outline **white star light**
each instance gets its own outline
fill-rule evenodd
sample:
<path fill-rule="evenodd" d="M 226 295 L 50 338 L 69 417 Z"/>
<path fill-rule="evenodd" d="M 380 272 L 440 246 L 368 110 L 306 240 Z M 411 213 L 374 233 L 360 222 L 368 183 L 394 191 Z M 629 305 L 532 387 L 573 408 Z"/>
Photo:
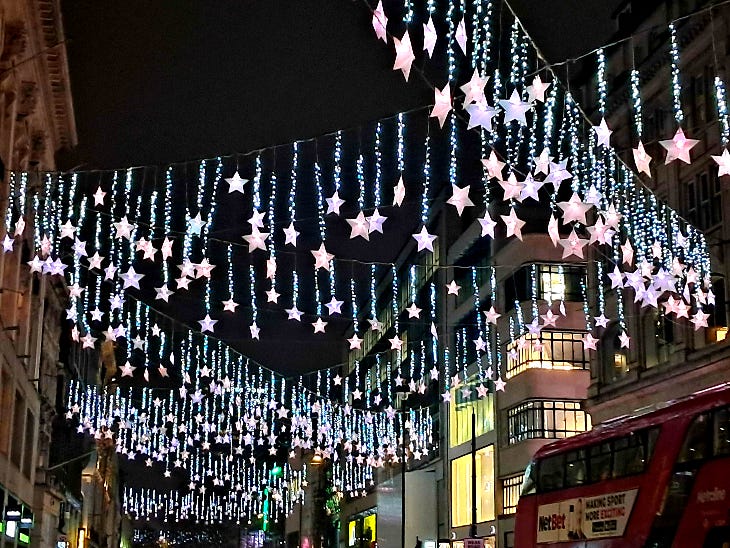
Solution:
<path fill-rule="evenodd" d="M 249 181 L 241 177 L 237 170 L 232 177 L 225 179 L 229 186 L 229 194 L 234 192 L 238 192 L 243 194 L 243 186 Z"/>
<path fill-rule="evenodd" d="M 421 251 L 426 249 L 433 252 L 433 243 L 437 236 L 428 233 L 425 224 L 419 233 L 412 234 L 417 243 L 417 251 Z"/>
<path fill-rule="evenodd" d="M 207 331 L 212 332 L 214 331 L 214 327 L 218 320 L 213 320 L 207 313 L 204 319 L 198 321 L 201 327 L 201 332 L 203 333 Z"/>
<path fill-rule="evenodd" d="M 345 202 L 339 195 L 338 190 L 336 190 L 333 195 L 325 200 L 327 204 L 327 210 L 326 214 L 334 213 L 336 215 L 340 215 L 340 208 Z"/>
<path fill-rule="evenodd" d="M 474 204 L 469 197 L 469 191 L 470 189 L 469 184 L 462 188 L 458 187 L 456 184 L 452 184 L 452 196 L 446 202 L 455 206 L 460 217 L 466 207 L 474 206 Z"/>
<path fill-rule="evenodd" d="M 257 249 L 266 251 L 265 241 L 268 237 L 270 233 L 264 232 L 260 232 L 255 226 L 252 231 L 250 235 L 243 236 L 243 238 L 248 244 L 249 253 L 250 253 Z"/>
<path fill-rule="evenodd" d="M 328 314 L 331 315 L 337 314 L 341 314 L 341 308 L 344 303 L 344 301 L 337 300 L 333 294 L 330 302 L 324 305 L 328 310 Z"/>
<path fill-rule="evenodd" d="M 296 240 L 300 233 L 296 230 L 294 226 L 294 222 L 292 221 L 289 226 L 283 229 L 285 236 L 285 245 L 291 245 L 296 246 Z"/>
<path fill-rule="evenodd" d="M 402 175 L 401 175 L 398 182 L 394 188 L 394 194 L 393 205 L 401 206 L 405 197 L 405 186 Z"/>
<path fill-rule="evenodd" d="M 291 320 L 300 321 L 303 314 L 302 312 L 298 310 L 298 309 L 295 303 L 290 309 L 286 309 L 286 310 L 288 317 L 287 319 Z"/>
<path fill-rule="evenodd" d="M 328 253 L 323 242 L 322 242 L 319 249 L 310 251 L 315 259 L 315 270 L 322 268 L 328 271 L 330 270 L 330 261 L 334 258 L 333 254 Z"/>
<path fill-rule="evenodd" d="M 509 99 L 505 99 L 497 101 L 504 110 L 505 114 L 504 122 L 507 123 L 514 120 L 517 121 L 522 125 L 527 125 L 526 114 L 530 109 L 532 105 L 528 102 L 523 102 L 515 89 L 512 93 Z"/>
<path fill-rule="evenodd" d="M 94 198 L 94 204 L 95 206 L 100 205 L 104 205 L 104 199 L 107 193 L 102 190 L 101 186 L 99 186 L 93 196 Z"/>
<path fill-rule="evenodd" d="M 429 14 L 429 18 L 427 23 L 423 24 L 423 49 L 428 52 L 429 59 L 430 57 L 431 59 L 438 37 L 435 27 L 432 20 L 432 18 Z"/>
<path fill-rule="evenodd" d="M 121 274 L 120 277 L 123 281 L 123 288 L 134 287 L 132 288 L 140 289 L 139 282 L 144 276 L 143 274 L 139 274 L 134 271 L 133 267 L 130 266 L 129 270 L 125 273 Z"/>
<path fill-rule="evenodd" d="M 551 86 L 551 82 L 543 83 L 539 75 L 536 75 L 533 81 L 532 85 L 527 87 L 528 96 L 528 100 L 530 103 L 538 101 L 543 103 L 545 100 L 545 94 L 546 90 Z"/>
<path fill-rule="evenodd" d="M 481 237 L 488 236 L 495 238 L 494 232 L 497 222 L 492 219 L 487 210 L 485 210 L 483 217 L 477 219 L 481 227 Z"/>
<path fill-rule="evenodd" d="M 700 141 L 698 140 L 686 138 L 681 127 L 679 127 L 674 137 L 670 140 L 663 140 L 659 141 L 660 145 L 666 149 L 667 153 L 665 160 L 665 165 L 671 163 L 673 160 L 678 159 L 688 164 L 691 164 L 690 153 L 691 149 Z"/>
<path fill-rule="evenodd" d="M 511 208 L 509 214 L 500 216 L 503 220 L 506 226 L 506 237 L 514 236 L 521 240 L 523 239 L 522 235 L 521 230 L 526 223 L 522 220 L 517 217 L 515 209 Z"/>
<path fill-rule="evenodd" d="M 643 143 L 639 141 L 636 149 L 633 149 L 633 157 L 635 162 L 636 168 L 639 173 L 644 173 L 651 178 L 651 172 L 650 167 L 651 157 L 645 150 Z"/>
<path fill-rule="evenodd" d="M 201 218 L 200 211 L 196 216 L 192 218 L 188 221 L 188 230 L 190 234 L 200 236 L 202 228 L 207 224 Z"/>
<path fill-rule="evenodd" d="M 434 88 L 435 97 L 434 100 L 434 106 L 430 115 L 430 117 L 436 117 L 439 121 L 440 127 L 443 128 L 446 118 L 452 109 L 450 87 L 448 83 L 442 89 Z"/>
<path fill-rule="evenodd" d="M 474 103 L 482 103 L 486 101 L 484 93 L 484 89 L 489 79 L 489 77 L 482 78 L 479 74 L 477 69 L 475 67 L 471 80 L 459 88 L 465 93 L 463 102 L 465 106 Z"/>
<path fill-rule="evenodd" d="M 364 239 L 369 241 L 370 230 L 368 221 L 362 211 L 360 211 L 356 218 L 350 219 L 346 219 L 346 222 L 350 225 L 351 229 L 350 239 L 353 239 L 359 236 Z"/>
<path fill-rule="evenodd" d="M 557 204 L 563 211 L 563 224 L 567 224 L 572 221 L 578 222 L 585 225 L 587 224 L 586 219 L 586 213 L 594 206 L 591 204 L 582 202 L 580 198 L 575 191 L 567 202 L 558 202 Z"/>
<path fill-rule="evenodd" d="M 596 133 L 598 144 L 606 147 L 610 147 L 610 137 L 613 131 L 608 128 L 605 118 L 602 118 L 601 122 L 598 126 L 594 126 L 593 129 Z"/>
<path fill-rule="evenodd" d="M 415 57 L 408 31 L 406 28 L 403 37 L 400 39 L 393 37 L 396 55 L 393 70 L 401 70 L 407 83 L 412 63 L 415 59 Z"/>
<path fill-rule="evenodd" d="M 465 109 L 469 115 L 468 130 L 481 125 L 486 130 L 491 132 L 493 129 L 492 119 L 498 114 L 498 110 L 491 106 L 485 101 L 467 105 Z"/>
<path fill-rule="evenodd" d="M 324 322 L 321 318 L 317 318 L 316 322 L 311 323 L 314 329 L 314 333 L 325 333 L 325 328 L 328 322 Z"/>

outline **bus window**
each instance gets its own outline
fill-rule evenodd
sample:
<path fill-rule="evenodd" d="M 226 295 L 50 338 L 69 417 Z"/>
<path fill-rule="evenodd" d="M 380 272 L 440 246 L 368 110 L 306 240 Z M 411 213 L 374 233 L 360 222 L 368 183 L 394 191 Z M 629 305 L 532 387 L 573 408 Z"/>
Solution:
<path fill-rule="evenodd" d="M 678 458 L 678 463 L 686 463 L 701 460 L 709 457 L 711 448 L 710 443 L 710 422 L 708 413 L 697 416 L 688 429 L 684 444 Z"/>
<path fill-rule="evenodd" d="M 538 485 L 541 492 L 564 488 L 564 455 L 561 454 L 543 459 L 539 464 L 539 470 L 538 468 L 539 478 Z"/>
<path fill-rule="evenodd" d="M 525 472 L 521 489 L 521 496 L 533 494 L 536 492 L 536 470 L 537 466 L 535 461 L 531 461 L 528 465 Z"/>
<path fill-rule="evenodd" d="M 610 441 L 589 447 L 589 460 L 590 482 L 597 482 L 611 478 L 611 459 L 612 453 Z"/>
<path fill-rule="evenodd" d="M 717 456 L 730 454 L 730 408 L 726 407 L 727 408 L 718 409 L 714 414 L 714 454 Z"/>
<path fill-rule="evenodd" d="M 585 450 L 581 449 L 582 450 L 572 451 L 566 454 L 566 461 L 565 484 L 566 487 L 571 487 L 585 484 L 587 479 L 586 470 L 586 457 Z"/>
<path fill-rule="evenodd" d="M 645 459 L 643 438 L 645 433 L 632 433 L 631 435 L 615 440 L 614 445 L 614 456 L 613 477 L 616 478 L 643 472 L 646 460 Z"/>

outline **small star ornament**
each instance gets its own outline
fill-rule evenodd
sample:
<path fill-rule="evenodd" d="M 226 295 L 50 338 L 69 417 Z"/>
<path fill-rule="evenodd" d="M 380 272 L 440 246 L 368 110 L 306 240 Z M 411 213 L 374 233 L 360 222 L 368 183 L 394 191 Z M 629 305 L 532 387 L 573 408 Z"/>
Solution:
<path fill-rule="evenodd" d="M 430 117 L 436 117 L 439 121 L 440 127 L 443 128 L 446 118 L 452 109 L 450 87 L 448 83 L 442 89 L 434 88 L 435 97 L 434 98 L 434 106 L 430 115 Z"/>
<path fill-rule="evenodd" d="M 651 178 L 650 164 L 651 158 L 645 150 L 643 143 L 639 140 L 637 148 L 633 149 L 633 156 L 638 173 L 644 173 Z"/>

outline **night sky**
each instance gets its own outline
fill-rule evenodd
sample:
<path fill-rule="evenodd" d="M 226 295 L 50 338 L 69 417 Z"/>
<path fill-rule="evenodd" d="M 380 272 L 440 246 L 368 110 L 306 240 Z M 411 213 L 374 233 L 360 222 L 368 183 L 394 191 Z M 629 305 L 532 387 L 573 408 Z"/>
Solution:
<path fill-rule="evenodd" d="M 264 1 L 136 0 L 113 2 L 106 0 L 67 0 L 62 3 L 79 140 L 78 148 L 61 167 L 110 168 L 167 163 L 246 151 L 350 127 L 430 103 L 434 95 L 424 82 L 415 77 L 406 85 L 400 73 L 392 71 L 392 51 L 374 36 L 370 23 L 371 16 L 362 0 L 268 0 Z M 552 61 L 574 57 L 606 42 L 615 29 L 610 15 L 620 0 L 512 0 L 512 4 L 540 49 Z"/>

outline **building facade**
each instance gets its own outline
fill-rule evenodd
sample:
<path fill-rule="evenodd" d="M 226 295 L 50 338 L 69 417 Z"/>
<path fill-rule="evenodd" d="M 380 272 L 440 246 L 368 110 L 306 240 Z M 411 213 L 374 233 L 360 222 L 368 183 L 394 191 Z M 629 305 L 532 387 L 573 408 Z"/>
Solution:
<path fill-rule="evenodd" d="M 0 158 L 2 162 L 2 184 L 0 188 L 0 233 L 6 244 L 0 259 L 0 356 L 0 546 L 77 546 L 76 530 L 82 502 L 68 490 L 72 482 L 63 481 L 63 468 L 53 467 L 52 456 L 53 423 L 58 419 L 58 399 L 62 396 L 64 371 L 59 365 L 61 325 L 61 316 L 67 297 L 66 284 L 32 274 L 27 263 L 38 250 L 33 235 L 33 197 L 37 192 L 39 171 L 56 169 L 56 154 L 77 144 L 63 29 L 59 1 L 27 0 L 0 2 Z M 10 170 L 27 172 L 24 176 L 10 176 Z M 8 196 L 18 197 L 9 209 Z"/>
<path fill-rule="evenodd" d="M 728 340 L 727 280 L 730 273 L 730 240 L 728 175 L 719 175 L 717 162 L 711 157 L 721 155 L 727 144 L 726 116 L 718 99 L 718 84 L 727 81 L 729 63 L 728 48 L 730 12 L 725 5 L 710 9 L 711 2 L 697 0 L 685 2 L 624 2 L 616 12 L 618 45 L 606 50 L 607 97 L 605 117 L 612 130 L 611 143 L 629 165 L 634 165 L 633 151 L 640 138 L 653 160 L 650 165 L 651 175 L 641 174 L 642 182 L 686 219 L 704 232 L 711 251 L 713 305 L 693 299 L 691 306 L 708 308 L 710 315 L 707 329 L 695 329 L 691 323 L 673 316 L 660 304 L 658 309 L 628 305 L 627 332 L 637 342 L 627 350 L 617 345 L 615 329 L 608 328 L 601 336 L 598 352 L 592 362 L 588 406 L 596 424 L 676 399 L 727 381 L 730 376 Z M 676 161 L 664 165 L 665 151 L 658 141 L 671 139 L 680 126 L 688 137 L 699 141 L 691 150 L 691 163 Z M 581 103 L 597 125 L 601 116 L 596 110 L 598 95 L 595 80 L 581 84 Z M 674 84 L 669 21 L 674 21 L 678 61 Z M 632 77 L 638 84 L 638 94 L 630 88 Z M 636 100 L 641 109 L 637 117 Z"/>

